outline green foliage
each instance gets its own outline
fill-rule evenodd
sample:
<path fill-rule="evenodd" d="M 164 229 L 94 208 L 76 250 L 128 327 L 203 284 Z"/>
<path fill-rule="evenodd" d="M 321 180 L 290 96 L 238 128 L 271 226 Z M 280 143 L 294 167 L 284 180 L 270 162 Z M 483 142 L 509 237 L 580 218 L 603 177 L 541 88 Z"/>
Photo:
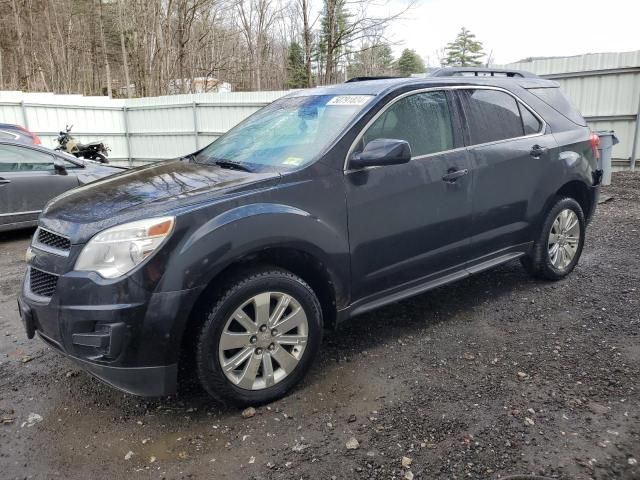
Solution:
<path fill-rule="evenodd" d="M 287 83 L 288 87 L 293 89 L 298 88 L 306 88 L 309 84 L 305 67 L 303 49 L 297 42 L 292 42 L 288 48 L 287 65 Z"/>
<path fill-rule="evenodd" d="M 460 32 L 454 41 L 448 44 L 445 49 L 446 56 L 441 62 L 443 66 L 480 66 L 482 62 L 480 60 L 485 54 L 483 51 L 483 44 L 479 41 L 475 40 L 476 36 L 463 26 Z"/>
<path fill-rule="evenodd" d="M 404 76 L 409 76 L 414 73 L 421 73 L 425 72 L 425 66 L 421 57 L 413 49 L 404 49 L 396 64 L 396 70 L 399 75 Z"/>

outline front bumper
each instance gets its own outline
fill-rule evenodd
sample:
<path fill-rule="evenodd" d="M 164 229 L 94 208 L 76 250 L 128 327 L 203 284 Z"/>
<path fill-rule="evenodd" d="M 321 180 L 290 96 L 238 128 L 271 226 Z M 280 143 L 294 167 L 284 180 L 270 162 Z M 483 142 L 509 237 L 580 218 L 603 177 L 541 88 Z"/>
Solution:
<path fill-rule="evenodd" d="M 36 334 L 48 345 L 61 352 L 97 378 L 125 392 L 143 396 L 162 396 L 176 393 L 177 370 L 183 330 L 201 288 L 170 292 L 148 292 L 129 278 L 107 284 L 89 275 L 80 275 L 74 271 L 58 276 L 55 291 L 49 298 L 33 295 L 30 284 L 30 269 L 35 268 L 32 263 L 28 268 L 18 302 L 19 310 L 29 339 Z"/>

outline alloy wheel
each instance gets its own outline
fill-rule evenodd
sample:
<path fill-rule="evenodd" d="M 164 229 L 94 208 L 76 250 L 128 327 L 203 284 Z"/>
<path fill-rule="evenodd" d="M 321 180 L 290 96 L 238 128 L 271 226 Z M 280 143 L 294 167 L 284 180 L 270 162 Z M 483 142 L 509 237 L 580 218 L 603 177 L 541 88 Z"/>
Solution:
<path fill-rule="evenodd" d="M 580 239 L 580 225 L 579 220 L 575 212 L 570 209 L 563 209 L 556 217 L 552 225 L 548 240 L 548 254 L 552 265 L 559 270 L 564 270 L 571 264 L 577 252 Z"/>
<path fill-rule="evenodd" d="M 239 388 L 250 390 L 261 390 L 275 385 L 292 373 L 302 357 L 307 343 L 309 329 L 307 315 L 299 302 L 293 296 L 280 292 L 263 292 L 252 297 L 235 310 L 227 320 L 220 338 L 218 352 L 220 364 L 226 378 Z"/>

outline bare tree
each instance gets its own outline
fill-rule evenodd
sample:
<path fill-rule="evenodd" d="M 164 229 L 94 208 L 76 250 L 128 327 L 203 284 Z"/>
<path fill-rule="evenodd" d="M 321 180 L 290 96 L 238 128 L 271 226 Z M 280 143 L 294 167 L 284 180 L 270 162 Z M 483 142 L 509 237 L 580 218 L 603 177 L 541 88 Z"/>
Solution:
<path fill-rule="evenodd" d="M 119 34 L 121 47 L 121 51 L 123 64 L 123 68 L 125 79 L 125 84 L 127 97 L 131 98 L 132 94 L 131 89 L 131 83 L 129 71 L 128 60 L 125 38 L 125 24 L 124 11 L 123 0 L 118 0 L 118 16 Z"/>
<path fill-rule="evenodd" d="M 290 45 L 301 44 L 304 67 L 304 81 L 308 86 L 342 80 L 348 66 L 357 62 L 368 72 L 378 69 L 380 45 L 390 44 L 384 33 L 387 27 L 404 12 L 404 8 L 390 16 L 378 17 L 370 15 L 371 1 L 361 0 L 262 0 L 0 0 L 0 88 L 121 96 L 149 96 L 180 92 L 209 91 L 229 82 L 235 90 L 286 89 L 292 72 L 287 68 Z"/>

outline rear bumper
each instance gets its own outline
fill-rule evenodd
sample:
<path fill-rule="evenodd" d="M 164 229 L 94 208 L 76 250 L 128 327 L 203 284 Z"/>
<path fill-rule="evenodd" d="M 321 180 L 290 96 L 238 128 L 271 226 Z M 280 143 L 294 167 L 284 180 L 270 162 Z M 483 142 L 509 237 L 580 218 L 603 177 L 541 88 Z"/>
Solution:
<path fill-rule="evenodd" d="M 594 216 L 596 211 L 600 195 L 600 185 L 596 185 L 589 188 L 589 197 L 590 207 L 586 215 L 585 221 L 587 225 L 590 223 Z"/>

